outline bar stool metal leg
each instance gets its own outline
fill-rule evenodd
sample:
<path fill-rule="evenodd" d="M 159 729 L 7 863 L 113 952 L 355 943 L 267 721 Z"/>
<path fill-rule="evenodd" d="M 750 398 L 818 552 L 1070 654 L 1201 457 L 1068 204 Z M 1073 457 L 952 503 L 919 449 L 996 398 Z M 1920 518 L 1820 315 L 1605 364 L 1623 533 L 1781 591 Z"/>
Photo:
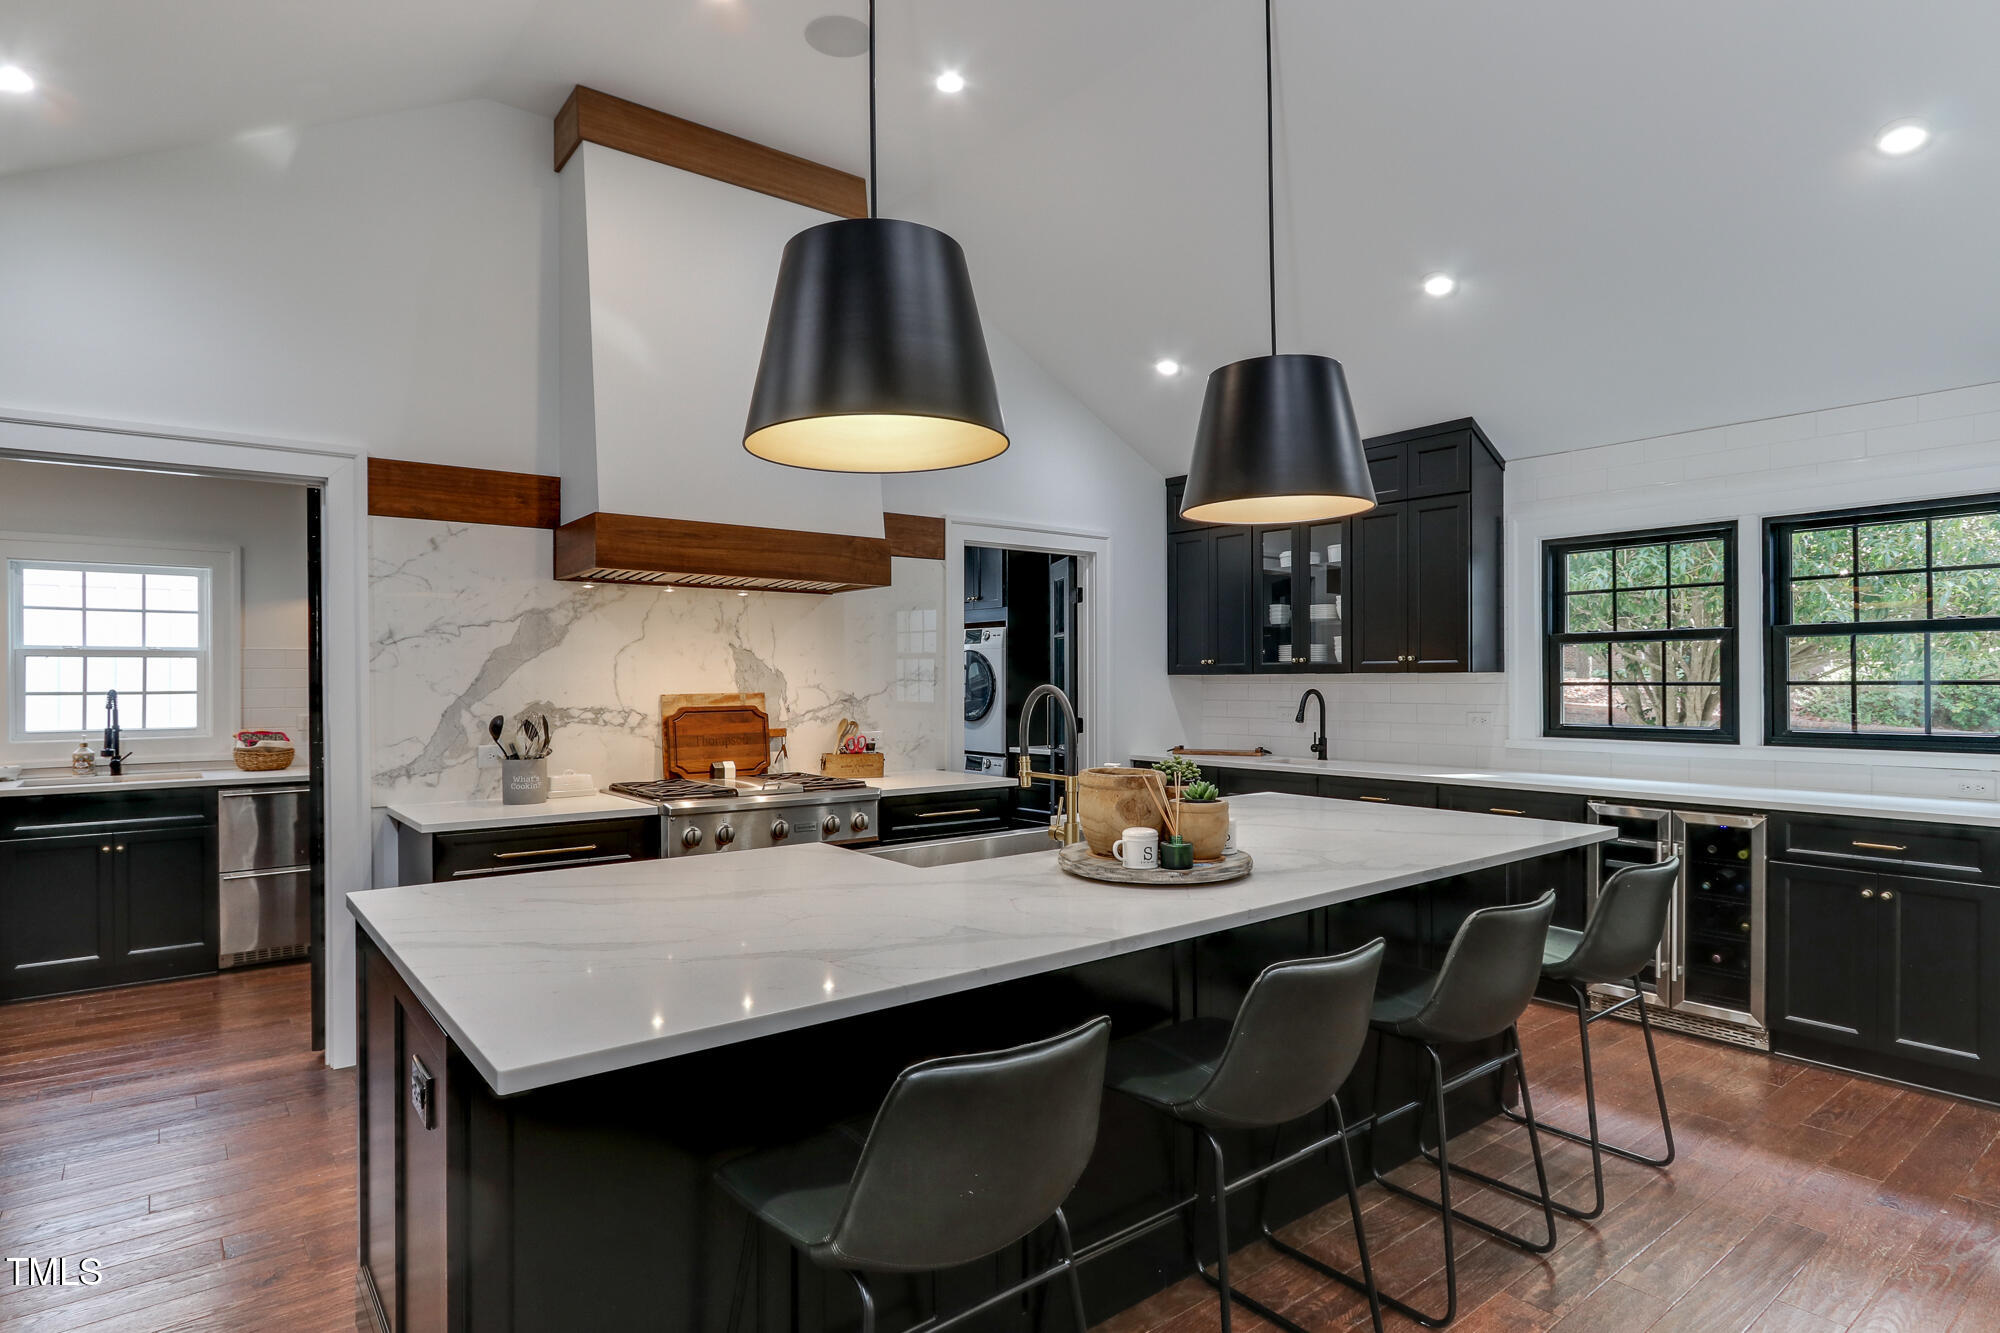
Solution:
<path fill-rule="evenodd" d="M 1373 1327 L 1379 1330 L 1382 1326 L 1381 1314 L 1382 1298 L 1374 1280 L 1358 1193 L 1354 1164 L 1348 1142 L 1349 1129 L 1336 1099 L 1330 1104 L 1340 1138 L 1338 1145 L 1345 1174 L 1346 1190 L 1362 1273 L 1360 1281 L 1280 1238 L 1273 1230 L 1260 1198 L 1259 1225 L 1263 1238 L 1279 1252 L 1325 1276 L 1342 1283 L 1364 1294 L 1368 1301 Z M 1278 1155 L 1274 1143 L 1273 1158 Z"/>
<path fill-rule="evenodd" d="M 859 1271 L 845 1270 L 852 1280 L 858 1292 L 862 1308 L 862 1317 L 860 1333 L 875 1333 L 876 1325 L 876 1313 L 873 1292 Z"/>
<path fill-rule="evenodd" d="M 1591 1148 L 1594 1195 L 1593 1206 L 1586 1210 L 1555 1201 L 1554 1209 L 1578 1220 L 1590 1221 L 1602 1215 L 1605 1206 L 1602 1155 L 1608 1153 L 1639 1164 L 1663 1168 L 1675 1161 L 1676 1151 L 1653 1034 L 1639 977 L 1631 981 L 1635 994 L 1595 1014 L 1590 1012 L 1587 988 L 1572 983 L 1577 1008 L 1579 1037 L 1586 1103 L 1587 1133 L 1583 1134 L 1551 1124 L 1537 1122 L 1536 1129 Z M 1664 1155 L 1652 1156 L 1602 1141 L 1595 1097 L 1590 1025 L 1636 1003 L 1666 1148 Z M 1523 1115 L 1503 1107 L 1503 1114 L 1516 1123 L 1528 1123 Z"/>

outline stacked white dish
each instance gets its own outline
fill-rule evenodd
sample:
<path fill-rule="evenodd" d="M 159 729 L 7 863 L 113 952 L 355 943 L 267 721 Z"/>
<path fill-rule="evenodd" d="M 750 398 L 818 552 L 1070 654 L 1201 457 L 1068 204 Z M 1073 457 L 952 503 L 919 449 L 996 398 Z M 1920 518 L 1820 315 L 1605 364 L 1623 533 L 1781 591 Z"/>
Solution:
<path fill-rule="evenodd" d="M 1337 620 L 1339 613 L 1339 606 L 1336 602 L 1315 602 L 1309 606 L 1309 619 L 1316 622 L 1323 622 Z"/>
<path fill-rule="evenodd" d="M 1290 624 L 1292 620 L 1292 608 L 1289 603 L 1274 603 L 1269 606 L 1269 624 L 1273 626 L 1285 626 Z"/>

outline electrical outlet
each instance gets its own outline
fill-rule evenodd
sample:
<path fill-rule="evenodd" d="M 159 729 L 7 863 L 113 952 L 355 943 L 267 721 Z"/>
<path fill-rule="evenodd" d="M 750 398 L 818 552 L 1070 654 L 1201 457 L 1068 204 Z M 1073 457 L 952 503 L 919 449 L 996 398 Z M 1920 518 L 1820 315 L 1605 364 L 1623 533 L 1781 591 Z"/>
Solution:
<path fill-rule="evenodd" d="M 499 746 L 488 744 L 477 747 L 477 768 L 484 769 L 500 767 L 503 757 L 503 752 Z"/>
<path fill-rule="evenodd" d="M 1466 724 L 1470 727 L 1491 727 L 1494 722 L 1494 714 L 1489 710 L 1475 710 L 1467 711 L 1466 718 Z"/>
<path fill-rule="evenodd" d="M 1995 782 L 1992 777 L 1977 775 L 1960 777 L 1956 785 L 1957 795 L 1961 797 L 1992 798 L 1995 792 Z"/>

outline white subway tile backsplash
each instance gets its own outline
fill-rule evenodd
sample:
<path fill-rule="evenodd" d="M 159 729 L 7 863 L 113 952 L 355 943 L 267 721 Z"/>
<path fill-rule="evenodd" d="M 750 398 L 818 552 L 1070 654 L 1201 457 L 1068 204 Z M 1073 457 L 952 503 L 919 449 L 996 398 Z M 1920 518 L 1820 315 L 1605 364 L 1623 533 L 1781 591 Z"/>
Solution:
<path fill-rule="evenodd" d="M 1919 419 L 1919 400 L 1911 398 L 1898 398 L 1824 410 L 1816 414 L 1816 434 L 1824 436 L 1881 428 L 1914 422 Z"/>
<path fill-rule="evenodd" d="M 1864 458 L 1867 452 L 1865 431 L 1857 430 L 1774 444 L 1769 449 L 1769 464 L 1773 469 L 1791 466 L 1822 466 L 1831 462 Z"/>
<path fill-rule="evenodd" d="M 1907 454 L 1976 442 L 1981 436 L 1977 417 L 1958 416 L 1928 420 L 1867 431 L 1867 453 L 1872 456 Z"/>
<path fill-rule="evenodd" d="M 1916 400 L 1917 414 L 1922 419 L 1927 420 L 1995 412 L 2000 412 L 2000 381 L 1922 395 Z"/>
<path fill-rule="evenodd" d="M 1733 451 L 1746 447 L 1807 438 L 1815 434 L 1817 413 L 1808 413 L 1762 419 L 1730 425 L 1726 428 L 1728 449 Z"/>

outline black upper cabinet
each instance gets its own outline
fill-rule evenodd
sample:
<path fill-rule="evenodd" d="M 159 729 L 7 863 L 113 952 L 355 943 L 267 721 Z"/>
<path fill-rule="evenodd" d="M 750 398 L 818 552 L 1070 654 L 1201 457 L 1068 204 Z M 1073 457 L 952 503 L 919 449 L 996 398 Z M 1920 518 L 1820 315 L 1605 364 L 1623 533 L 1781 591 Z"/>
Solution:
<path fill-rule="evenodd" d="M 1378 499 L 1377 508 L 1345 521 L 1284 527 L 1236 528 L 1191 523 L 1178 516 L 1184 477 L 1168 481 L 1170 673 L 1385 671 L 1467 672 L 1500 670 L 1502 462 L 1473 421 L 1466 419 L 1369 440 L 1365 448 Z"/>
<path fill-rule="evenodd" d="M 971 624 L 1005 621 L 1007 614 L 1005 584 L 1005 551 L 998 548 L 967 546 L 965 552 L 964 623 Z"/>

